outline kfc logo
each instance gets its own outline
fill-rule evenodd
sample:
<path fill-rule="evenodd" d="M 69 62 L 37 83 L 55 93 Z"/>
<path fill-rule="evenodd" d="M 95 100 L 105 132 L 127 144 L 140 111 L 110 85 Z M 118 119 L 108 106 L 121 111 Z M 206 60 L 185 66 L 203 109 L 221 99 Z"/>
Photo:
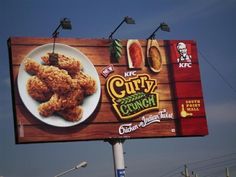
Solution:
<path fill-rule="evenodd" d="M 179 42 L 176 47 L 178 51 L 179 55 L 179 58 L 177 58 L 177 62 L 179 63 L 179 67 L 181 68 L 185 68 L 189 67 L 188 68 L 192 67 L 192 62 L 191 60 L 192 58 L 190 54 L 188 54 L 188 52 L 186 44 L 182 42 Z"/>

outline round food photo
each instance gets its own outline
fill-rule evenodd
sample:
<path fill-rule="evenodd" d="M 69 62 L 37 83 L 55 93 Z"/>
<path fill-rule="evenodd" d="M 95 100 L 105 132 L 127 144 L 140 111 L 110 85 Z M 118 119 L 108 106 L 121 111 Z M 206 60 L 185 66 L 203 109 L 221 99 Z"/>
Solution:
<path fill-rule="evenodd" d="M 101 91 L 100 80 L 96 69 L 88 57 L 77 49 L 61 43 L 56 43 L 54 52 L 52 54 L 53 44 L 49 43 L 36 48 L 27 54 L 21 63 L 18 74 L 17 83 L 20 96 L 25 106 L 36 118 L 49 125 L 60 127 L 70 127 L 81 123 L 88 119 L 95 110 L 100 99 Z"/>

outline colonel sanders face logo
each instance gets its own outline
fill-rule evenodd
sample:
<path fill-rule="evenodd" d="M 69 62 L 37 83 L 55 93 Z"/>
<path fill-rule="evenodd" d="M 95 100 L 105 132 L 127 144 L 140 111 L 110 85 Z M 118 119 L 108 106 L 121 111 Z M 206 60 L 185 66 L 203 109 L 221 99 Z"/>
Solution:
<path fill-rule="evenodd" d="M 177 58 L 177 62 L 179 63 L 179 67 L 191 67 L 191 57 L 192 59 L 191 55 L 188 54 L 188 52 L 186 44 L 182 42 L 179 42 L 176 47 L 178 51 L 179 55 L 179 58 Z"/>
<path fill-rule="evenodd" d="M 191 62 L 191 56 L 192 55 L 188 55 L 186 44 L 182 42 L 179 42 L 177 45 L 177 49 L 180 55 L 179 59 L 181 60 L 178 62 L 186 60 L 187 62 Z M 188 61 L 189 59 L 190 61 Z"/>

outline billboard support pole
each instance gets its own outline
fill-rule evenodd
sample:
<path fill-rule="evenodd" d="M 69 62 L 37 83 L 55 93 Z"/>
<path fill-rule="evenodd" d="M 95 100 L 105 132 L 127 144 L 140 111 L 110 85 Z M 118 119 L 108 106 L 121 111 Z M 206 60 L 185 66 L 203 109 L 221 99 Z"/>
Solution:
<path fill-rule="evenodd" d="M 125 177 L 125 172 L 124 157 L 123 146 L 124 140 L 116 139 L 114 140 L 107 141 L 112 145 L 113 156 L 114 166 L 115 177 Z"/>

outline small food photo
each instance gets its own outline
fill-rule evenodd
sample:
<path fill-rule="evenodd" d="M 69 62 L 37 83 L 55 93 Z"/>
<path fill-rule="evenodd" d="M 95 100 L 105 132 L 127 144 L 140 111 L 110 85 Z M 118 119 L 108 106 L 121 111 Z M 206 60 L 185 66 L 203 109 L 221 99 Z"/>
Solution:
<path fill-rule="evenodd" d="M 127 50 L 128 64 L 129 68 L 132 68 L 139 69 L 143 67 L 144 67 L 144 56 L 141 44 L 140 43 L 138 40 L 131 39 L 127 41 Z"/>
<path fill-rule="evenodd" d="M 50 62 L 50 52 L 52 44 L 46 44 L 35 49 L 24 58 L 20 66 L 18 77 L 18 88 L 21 99 L 28 110 L 37 118 L 47 124 L 59 127 L 67 127 L 79 124 L 89 118 L 90 116 L 96 108 L 99 101 L 101 92 L 99 76 L 94 66 L 87 57 L 78 50 L 69 46 L 62 44 L 57 44 L 55 50 L 57 57 L 57 62 Z"/>
<path fill-rule="evenodd" d="M 149 68 L 152 72 L 159 73 L 161 71 L 162 63 L 162 59 L 159 48 L 159 44 L 158 44 L 157 40 L 153 39 L 149 39 L 147 43 L 147 61 Z"/>

